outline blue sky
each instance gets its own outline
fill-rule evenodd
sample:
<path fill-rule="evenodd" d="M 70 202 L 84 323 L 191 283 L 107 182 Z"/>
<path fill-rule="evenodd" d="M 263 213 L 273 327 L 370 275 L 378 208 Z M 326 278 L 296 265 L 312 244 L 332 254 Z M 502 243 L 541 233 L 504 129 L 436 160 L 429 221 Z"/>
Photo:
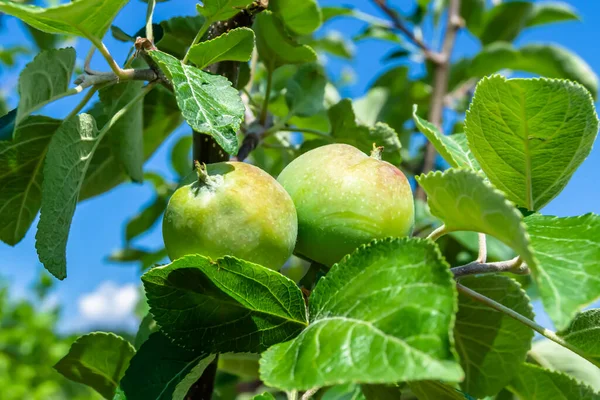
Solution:
<path fill-rule="evenodd" d="M 133 288 L 140 283 L 140 273 L 136 265 L 111 264 L 104 260 L 111 251 L 122 247 L 124 243 L 123 223 L 129 217 L 135 214 L 152 199 L 152 191 L 149 185 L 127 184 L 78 205 L 72 225 L 67 250 L 68 278 L 56 284 L 52 299 L 63 304 L 62 330 L 84 329 L 90 326 L 117 324 L 134 329 L 135 323 L 128 314 L 121 311 L 130 307 L 135 294 Z M 580 12 L 583 22 L 570 22 L 527 30 L 518 38 L 517 43 L 556 43 L 572 50 L 589 63 L 594 71 L 600 72 L 600 55 L 595 42 L 600 36 L 600 1 L 572 0 L 568 2 Z M 567 187 L 543 212 L 551 215 L 568 216 L 591 212 L 600 213 L 600 187 L 597 173 L 600 169 L 600 150 L 597 145 L 589 157 L 575 174 Z M 331 57 L 327 57 L 327 70 L 332 77 L 338 77 L 342 68 L 351 67 L 355 72 L 357 80 L 340 92 L 345 97 L 361 97 L 382 68 L 379 61 L 393 46 L 382 41 L 366 40 L 357 44 L 355 61 L 345 62 Z M 15 296 L 27 295 L 30 286 L 41 269 L 34 246 L 35 226 L 33 226 L 23 241 L 13 248 L 0 242 L 1 276 L 7 279 Z M 115 24 L 131 32 L 144 25 L 146 3 L 136 0 L 132 0 L 117 17 Z M 169 177 L 175 176 L 167 163 L 169 152 L 177 137 L 189 133 L 189 129 L 180 129 L 166 141 L 145 166 L 146 171 L 158 171 Z M 187 0 L 173 0 L 167 3 L 159 3 L 155 15 L 155 20 L 160 21 L 175 16 L 195 15 L 195 2 Z M 34 55 L 20 57 L 15 68 L 1 71 L 0 90 L 11 94 L 11 105 L 15 106 L 17 99 L 15 95 L 18 72 Z M 0 32 L 0 46 L 7 47 L 27 41 L 26 34 L 13 18 L 5 18 L 4 27 Z M 325 26 L 321 31 L 336 30 L 347 36 L 357 33 L 364 24 L 355 20 L 345 18 L 335 20 Z M 478 42 L 464 31 L 459 35 L 454 57 L 469 56 L 478 50 Z M 321 5 L 349 4 L 368 13 L 383 17 L 369 0 L 319 0 Z M 44 114 L 58 117 L 66 115 L 78 98 L 69 98 L 44 109 Z M 105 39 L 106 45 L 118 61 L 122 62 L 129 49 L 127 45 L 114 40 L 109 34 Z M 151 249 L 159 247 L 162 239 L 159 225 L 149 233 L 138 240 L 137 244 Z M 80 61 L 85 57 L 90 45 L 82 39 L 74 43 Z M 95 57 L 92 67 L 102 70 L 108 69 L 99 57 Z M 390 2 L 400 7 L 408 2 L 401 0 Z"/>

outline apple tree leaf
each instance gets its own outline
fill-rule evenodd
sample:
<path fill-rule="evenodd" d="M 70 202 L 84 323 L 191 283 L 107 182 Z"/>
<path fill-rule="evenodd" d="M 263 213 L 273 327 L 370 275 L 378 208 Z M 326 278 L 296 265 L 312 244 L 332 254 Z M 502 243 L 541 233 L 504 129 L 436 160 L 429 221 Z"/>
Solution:
<path fill-rule="evenodd" d="M 440 379 L 457 382 L 464 375 L 457 363 L 453 348 L 452 329 L 456 304 L 455 286 L 450 275 L 448 266 L 441 256 L 436 245 L 427 240 L 406 238 L 375 241 L 359 249 L 332 267 L 326 277 L 320 279 L 309 300 L 310 324 L 296 339 L 275 345 L 262 354 L 260 362 L 260 375 L 264 384 L 286 390 L 301 390 L 343 383 L 390 383 L 408 380 Z"/>
<path fill-rule="evenodd" d="M 517 371 L 513 380 L 509 386 L 509 390 L 519 396 L 519 398 L 531 400 L 566 399 L 589 400 L 596 400 L 600 399 L 600 394 L 596 392 L 588 386 L 577 381 L 564 373 L 547 370 L 531 364 L 523 363 Z"/>
<path fill-rule="evenodd" d="M 598 130 L 598 120 L 592 99 L 588 91 L 581 85 L 568 81 L 548 79 L 509 79 L 496 75 L 481 80 L 477 86 L 474 97 L 466 117 L 465 126 L 470 148 L 492 184 L 507 194 L 508 199 L 521 206 L 533 211 L 539 210 L 562 191 L 577 168 L 590 152 Z"/>
<path fill-rule="evenodd" d="M 254 47 L 254 33 L 250 28 L 243 27 L 232 30 L 211 40 L 201 42 L 191 47 L 189 53 L 189 60 L 199 68 L 202 69 L 212 64 L 222 61 L 234 61 L 245 62 L 249 61 Z"/>
<path fill-rule="evenodd" d="M 536 262 L 529 243 L 529 239 L 520 213 L 511 202 L 507 201 L 503 194 L 486 182 L 483 178 L 472 171 L 463 169 L 450 169 L 443 172 L 438 171 L 415 177 L 428 196 L 428 203 L 432 214 L 443 221 L 447 231 L 471 231 L 483 233 L 493 236 L 514 250 L 530 267 L 535 266 Z"/>
<path fill-rule="evenodd" d="M 581 350 L 600 367 L 600 343 L 598 339 L 600 332 L 600 309 L 596 308 L 583 311 L 574 318 L 566 329 L 557 333 L 563 339 Z"/>
<path fill-rule="evenodd" d="M 283 65 L 290 64 L 301 64 L 316 61 L 317 57 L 313 49 L 306 45 L 301 45 L 295 42 L 285 31 L 280 21 L 270 11 L 264 11 L 256 16 L 253 28 L 256 34 L 256 45 L 259 56 L 268 70 L 272 71 Z"/>
<path fill-rule="evenodd" d="M 218 144 L 229 154 L 236 154 L 238 149 L 238 140 L 236 134 L 244 117 L 245 109 L 237 90 L 231 86 L 231 82 L 223 76 L 209 74 L 197 68 L 186 65 L 174 57 L 159 51 L 149 51 L 150 55 L 159 65 L 174 85 L 177 102 L 184 118 L 194 130 L 214 137 Z"/>
<path fill-rule="evenodd" d="M 536 284 L 545 309 L 559 330 L 565 329 L 577 312 L 600 298 L 600 235 L 600 216 L 593 214 L 588 214 L 576 217 L 562 218 L 533 214 L 524 219 L 531 239 L 531 245 L 539 262 L 530 269 Z"/>
<path fill-rule="evenodd" d="M 16 123 L 17 125 L 27 116 L 45 104 L 53 101 L 53 99 L 67 91 L 75 64 L 76 54 L 74 48 L 70 48 L 46 50 L 38 54 L 22 71 L 19 78 L 18 91 L 19 89 L 19 104 L 17 108 Z"/>
<path fill-rule="evenodd" d="M 191 45 L 196 35 L 201 28 L 204 22 L 204 18 L 200 14 L 195 16 L 177 17 L 162 21 L 160 24 L 163 30 L 163 37 L 157 41 L 156 45 L 158 49 L 179 59 L 183 59 L 188 49 Z"/>
<path fill-rule="evenodd" d="M 83 113 L 64 121 L 54 134 L 48 149 L 43 171 L 41 214 L 36 233 L 36 247 L 40 261 L 48 271 L 61 280 L 66 277 L 66 244 L 80 189 L 88 167 L 100 140 L 95 120 L 91 115 Z"/>
<path fill-rule="evenodd" d="M 119 383 L 129 365 L 131 359 L 135 353 L 133 346 L 123 338 L 111 333 L 95 332 L 79 337 L 72 345 L 68 354 L 59 361 L 53 368 L 69 379 L 92 387 L 106 399 L 112 399 Z"/>
<path fill-rule="evenodd" d="M 198 12 L 205 17 L 208 23 L 219 21 L 226 20 L 234 16 L 243 9 L 250 5 L 254 0 L 204 0 L 202 5 L 197 5 Z"/>
<path fill-rule="evenodd" d="M 308 64 L 300 66 L 292 78 L 287 81 L 285 99 L 289 110 L 295 115 L 301 117 L 310 117 L 324 110 L 324 106 L 325 88 L 327 84 L 327 79 L 322 68 L 315 64 Z"/>
<path fill-rule="evenodd" d="M 157 322 L 168 336 L 187 347 L 201 348 L 211 353 L 222 352 L 260 352 L 272 345 L 295 337 L 307 324 L 306 310 L 302 294 L 294 282 L 277 272 L 262 266 L 230 257 L 214 260 L 198 255 L 189 255 L 181 258 L 166 266 L 150 269 L 142 278 L 151 312 Z"/>
<path fill-rule="evenodd" d="M 151 334 L 133 357 L 120 385 L 128 400 L 173 400 L 173 396 L 179 385 L 194 368 L 211 355 L 203 351 L 180 347 L 172 342 L 169 338 L 159 331 Z"/>
<path fill-rule="evenodd" d="M 14 16 L 31 26 L 41 31 L 48 33 L 74 35 L 84 37 L 93 37 L 102 38 L 120 9 L 126 4 L 129 0 L 81 0 L 67 3 L 47 8 L 26 4 L 20 4 L 6 0 L 0 0 L 0 12 Z"/>
<path fill-rule="evenodd" d="M 20 242 L 33 222 L 40 208 L 42 200 L 42 194 L 41 189 L 43 177 L 43 166 L 46 153 L 52 137 L 62 121 L 42 116 L 31 116 L 24 119 L 18 126 L 14 134 L 14 138 L 9 141 L 0 141 L 0 205 L 0 240 L 12 246 Z"/>
<path fill-rule="evenodd" d="M 285 26 L 298 35 L 308 35 L 318 29 L 322 22 L 322 14 L 316 0 L 270 0 L 269 7 L 283 22 Z"/>
<path fill-rule="evenodd" d="M 509 383 L 517 372 L 520 365 L 524 362 L 533 337 L 533 331 L 528 327 L 506 315 L 489 308 L 459 292 L 459 310 L 457 314 L 454 335 L 457 349 L 466 378 L 461 384 L 461 388 L 467 393 L 477 398 L 494 395 Z M 481 294 L 531 319 L 534 317 L 528 297 L 518 284 L 510 278 L 501 276 L 483 276 L 481 277 L 465 277 L 460 279 L 460 283 Z"/>

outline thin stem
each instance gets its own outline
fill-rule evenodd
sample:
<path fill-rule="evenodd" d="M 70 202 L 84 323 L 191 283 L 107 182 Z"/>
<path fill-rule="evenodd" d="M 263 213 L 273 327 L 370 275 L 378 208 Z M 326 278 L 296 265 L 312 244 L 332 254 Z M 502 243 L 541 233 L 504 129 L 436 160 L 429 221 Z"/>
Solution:
<path fill-rule="evenodd" d="M 451 271 L 456 279 L 458 278 L 469 275 L 492 273 L 509 272 L 519 275 L 526 275 L 530 273 L 529 269 L 522 261 L 519 256 L 512 259 L 505 261 L 488 263 L 476 261 L 470 263 L 462 266 L 452 268 Z"/>
<path fill-rule="evenodd" d="M 433 89 L 431 97 L 431 102 L 428 120 L 442 131 L 442 120 L 444 105 L 444 101 L 447 93 L 450 68 L 450 59 L 454 46 L 458 30 L 462 24 L 462 20 L 460 16 L 460 0 L 449 0 L 447 15 L 446 30 L 443 43 L 438 62 L 434 64 L 433 81 Z M 433 170 L 435 164 L 436 152 L 432 142 L 427 142 L 426 149 L 422 172 L 426 173 Z M 422 187 L 418 187 L 416 198 L 423 200 L 427 197 Z"/>
<path fill-rule="evenodd" d="M 65 121 L 69 119 L 80 112 L 85 106 L 93 96 L 99 88 L 98 86 L 92 86 L 94 87 L 90 88 L 82 99 L 76 106 L 65 118 Z"/>
<path fill-rule="evenodd" d="M 154 8 L 155 8 L 156 0 L 148 0 L 147 14 L 146 19 L 146 29 L 145 27 L 146 34 L 146 38 L 151 41 L 150 42 L 154 43 L 153 28 L 152 24 Z"/>
<path fill-rule="evenodd" d="M 427 239 L 429 239 L 433 241 L 437 241 L 437 239 L 438 239 L 448 233 L 448 232 L 445 225 L 441 225 L 441 226 L 437 228 L 427 236 Z"/>
<path fill-rule="evenodd" d="M 298 398 L 298 391 L 294 390 L 293 391 L 287 392 L 287 394 L 288 400 L 297 400 Z"/>
<path fill-rule="evenodd" d="M 478 256 L 476 261 L 480 263 L 485 263 L 487 260 L 487 244 L 486 235 L 483 233 L 478 233 L 478 237 L 479 247 Z"/>
<path fill-rule="evenodd" d="M 547 338 L 577 354 L 583 358 L 595 364 L 593 359 L 588 358 L 586 354 L 560 337 L 554 332 L 541 326 L 532 320 L 497 302 L 485 296 L 470 289 L 459 283 L 456 283 L 458 291 L 498 311 L 503 313 L 529 327 Z"/>
<path fill-rule="evenodd" d="M 386 0 L 373 0 L 375 3 L 390 19 L 392 21 L 393 27 L 401 32 L 412 42 L 422 50 L 427 58 L 435 62 L 439 61 L 439 55 L 429 49 L 429 47 L 407 27 L 396 11 L 389 7 Z"/>
<path fill-rule="evenodd" d="M 208 30 L 211 24 L 210 20 L 205 20 L 202 26 L 196 35 L 190 46 L 187 51 L 182 61 L 184 65 L 188 62 L 190 50 L 191 50 L 193 46 L 199 42 Z"/>
<path fill-rule="evenodd" d="M 308 400 L 311 398 L 318 392 L 319 388 L 313 388 L 308 390 L 303 394 L 301 400 Z"/>
<path fill-rule="evenodd" d="M 268 107 L 270 98 L 270 94 L 272 87 L 273 73 L 272 68 L 267 68 L 267 84 L 265 92 L 265 97 L 263 103 L 259 120 L 260 124 L 265 125 L 267 117 Z"/>
<path fill-rule="evenodd" d="M 100 52 L 103 56 L 116 76 L 120 78 L 123 76 L 123 70 L 121 69 L 104 44 L 100 39 L 92 35 L 88 35 L 88 38 L 92 43 Z"/>

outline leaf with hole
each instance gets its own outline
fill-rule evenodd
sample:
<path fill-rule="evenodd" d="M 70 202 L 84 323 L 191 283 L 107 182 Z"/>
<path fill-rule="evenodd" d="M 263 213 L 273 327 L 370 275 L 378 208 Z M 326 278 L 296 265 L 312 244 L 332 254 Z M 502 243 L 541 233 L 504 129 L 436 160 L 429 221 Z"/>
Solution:
<path fill-rule="evenodd" d="M 260 374 L 264 384 L 286 390 L 302 390 L 342 383 L 391 383 L 407 380 L 439 379 L 452 382 L 461 380 L 464 374 L 456 362 L 451 331 L 456 307 L 455 287 L 448 268 L 436 245 L 428 241 L 413 238 L 375 241 L 361 248 L 332 267 L 325 278 L 320 279 L 310 298 L 310 325 L 294 340 L 275 345 L 261 355 Z"/>
<path fill-rule="evenodd" d="M 230 154 L 236 154 L 238 149 L 237 131 L 244 117 L 245 109 L 237 90 L 231 86 L 231 82 L 223 76 L 209 74 L 197 68 L 183 64 L 180 60 L 160 51 L 150 51 L 150 55 L 158 64 L 172 82 L 175 90 L 176 99 L 183 116 L 190 126 L 197 131 L 212 136 L 225 151 Z"/>
<path fill-rule="evenodd" d="M 598 120 L 590 94 L 584 87 L 573 82 L 549 79 L 508 79 L 495 75 L 479 82 L 465 121 L 465 130 L 471 150 L 492 184 L 507 194 L 508 199 L 529 210 L 539 210 L 563 190 L 573 174 L 590 152 L 598 130 Z"/>

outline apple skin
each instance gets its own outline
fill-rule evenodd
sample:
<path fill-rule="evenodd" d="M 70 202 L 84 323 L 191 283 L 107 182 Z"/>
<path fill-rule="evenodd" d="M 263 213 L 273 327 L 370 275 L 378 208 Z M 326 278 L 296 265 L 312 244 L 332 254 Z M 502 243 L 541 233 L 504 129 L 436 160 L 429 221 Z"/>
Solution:
<path fill-rule="evenodd" d="M 331 144 L 311 150 L 291 162 L 279 175 L 278 180 L 293 199 L 298 215 L 298 238 L 295 254 L 318 262 L 330 267 L 361 245 L 377 238 L 392 237 L 403 237 L 411 234 L 414 223 L 414 205 L 411 187 L 405 176 L 398 168 L 378 158 L 376 154 L 370 157 L 354 147 L 346 144 Z"/>
<path fill-rule="evenodd" d="M 188 254 L 199 254 L 215 259 L 228 255 L 259 264 L 278 271 L 293 252 L 297 234 L 297 216 L 293 202 L 288 194 L 274 178 L 257 167 L 241 162 L 223 162 L 207 165 L 205 174 L 194 182 L 179 188 L 172 196 L 167 207 L 163 221 L 163 239 L 170 259 L 174 260 Z"/>

